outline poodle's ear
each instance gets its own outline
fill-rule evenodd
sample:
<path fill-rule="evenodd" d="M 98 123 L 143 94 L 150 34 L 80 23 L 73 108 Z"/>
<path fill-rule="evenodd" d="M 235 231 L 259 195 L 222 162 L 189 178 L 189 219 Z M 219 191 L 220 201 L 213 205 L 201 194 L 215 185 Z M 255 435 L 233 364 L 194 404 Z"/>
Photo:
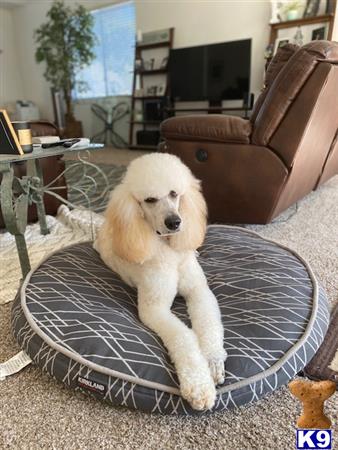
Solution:
<path fill-rule="evenodd" d="M 110 201 L 106 210 L 105 232 L 108 234 L 110 241 L 107 245 L 112 245 L 114 251 L 119 257 L 132 263 L 142 263 L 151 258 L 154 253 L 155 239 L 154 232 L 144 218 L 142 209 L 123 184 L 115 188 L 112 193 Z"/>
<path fill-rule="evenodd" d="M 180 201 L 179 209 L 182 219 L 182 231 L 179 232 L 171 237 L 170 241 L 170 245 L 177 250 L 196 250 L 203 242 L 206 230 L 207 214 L 207 209 L 205 201 L 200 188 L 200 183 L 197 179 L 192 178 L 191 184 L 186 192 L 181 196 Z"/>

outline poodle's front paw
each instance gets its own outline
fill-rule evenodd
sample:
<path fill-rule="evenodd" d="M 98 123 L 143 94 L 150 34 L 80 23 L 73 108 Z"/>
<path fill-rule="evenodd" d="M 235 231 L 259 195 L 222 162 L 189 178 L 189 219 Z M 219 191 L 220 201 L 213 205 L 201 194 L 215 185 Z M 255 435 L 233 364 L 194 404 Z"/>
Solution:
<path fill-rule="evenodd" d="M 216 391 L 215 386 L 211 378 L 203 382 L 188 382 L 181 384 L 181 393 L 182 397 L 188 401 L 193 409 L 201 411 L 204 410 L 211 409 L 214 405 L 216 398 Z"/>
<path fill-rule="evenodd" d="M 205 357 L 208 363 L 210 372 L 215 384 L 223 384 L 225 379 L 225 373 L 224 364 L 227 357 L 227 352 L 222 348 L 214 349 L 210 351 L 204 351 Z"/>
<path fill-rule="evenodd" d="M 223 384 L 225 380 L 225 370 L 224 365 L 226 357 L 222 358 L 214 358 L 208 359 L 208 362 L 211 375 L 216 385 Z"/>

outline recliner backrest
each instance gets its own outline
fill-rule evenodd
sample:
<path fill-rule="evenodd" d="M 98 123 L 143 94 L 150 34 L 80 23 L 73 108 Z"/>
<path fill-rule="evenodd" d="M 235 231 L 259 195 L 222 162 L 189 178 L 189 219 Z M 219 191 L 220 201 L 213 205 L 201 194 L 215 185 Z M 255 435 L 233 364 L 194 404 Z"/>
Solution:
<path fill-rule="evenodd" d="M 271 84 L 266 91 L 261 94 L 263 98 L 257 100 L 258 106 L 254 112 L 251 120 L 253 124 L 253 130 L 251 142 L 256 145 L 261 145 L 268 146 L 269 142 L 283 120 L 289 108 L 305 84 L 310 78 L 317 66 L 324 62 L 338 62 L 338 44 L 334 42 L 324 41 L 314 41 L 300 48 L 287 58 L 286 52 L 283 53 L 286 59 L 285 65 L 281 68 L 278 74 L 276 74 L 277 70 L 272 68 L 272 74 L 275 76 Z M 325 82 L 325 76 L 322 81 Z M 314 96 L 319 93 L 313 93 Z"/>
<path fill-rule="evenodd" d="M 258 114 L 261 108 L 274 80 L 290 58 L 300 47 L 296 45 L 291 44 L 287 44 L 282 47 L 280 47 L 275 55 L 267 66 L 264 81 L 264 86 L 262 91 L 260 95 L 255 103 L 250 119 L 251 123 L 255 123 Z"/>

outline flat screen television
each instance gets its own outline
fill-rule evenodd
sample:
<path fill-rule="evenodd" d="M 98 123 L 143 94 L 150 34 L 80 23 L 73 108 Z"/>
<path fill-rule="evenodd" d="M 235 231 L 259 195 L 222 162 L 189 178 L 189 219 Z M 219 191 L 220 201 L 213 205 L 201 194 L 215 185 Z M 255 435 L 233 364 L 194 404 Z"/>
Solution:
<path fill-rule="evenodd" d="M 250 86 L 251 44 L 251 39 L 185 48 L 174 49 L 170 51 L 169 64 L 169 69 L 171 96 L 174 101 L 198 101 L 207 100 L 214 103 L 223 100 L 244 99 L 249 92 Z"/>

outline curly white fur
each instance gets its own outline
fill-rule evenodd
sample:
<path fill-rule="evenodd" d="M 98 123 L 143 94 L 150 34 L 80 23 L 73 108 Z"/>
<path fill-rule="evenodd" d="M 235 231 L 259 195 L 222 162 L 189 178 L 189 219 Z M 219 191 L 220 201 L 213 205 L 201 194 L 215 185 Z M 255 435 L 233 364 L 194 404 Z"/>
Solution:
<path fill-rule="evenodd" d="M 154 153 L 138 158 L 131 163 L 121 184 L 113 191 L 105 215 L 105 221 L 99 232 L 94 245 L 104 262 L 126 282 L 138 288 L 138 306 L 140 320 L 160 336 L 176 368 L 180 384 L 181 395 L 197 410 L 209 409 L 213 407 L 216 397 L 215 384 L 224 383 L 224 362 L 227 354 L 223 348 L 223 330 L 217 300 L 209 288 L 204 274 L 197 260 L 195 250 L 203 243 L 206 227 L 206 205 L 200 190 L 200 184 L 185 165 L 174 155 Z M 177 293 L 185 297 L 193 329 L 188 327 L 171 312 L 172 303 Z M 164 221 L 169 217 L 175 217 L 182 221 L 176 229 L 169 229 Z"/>

